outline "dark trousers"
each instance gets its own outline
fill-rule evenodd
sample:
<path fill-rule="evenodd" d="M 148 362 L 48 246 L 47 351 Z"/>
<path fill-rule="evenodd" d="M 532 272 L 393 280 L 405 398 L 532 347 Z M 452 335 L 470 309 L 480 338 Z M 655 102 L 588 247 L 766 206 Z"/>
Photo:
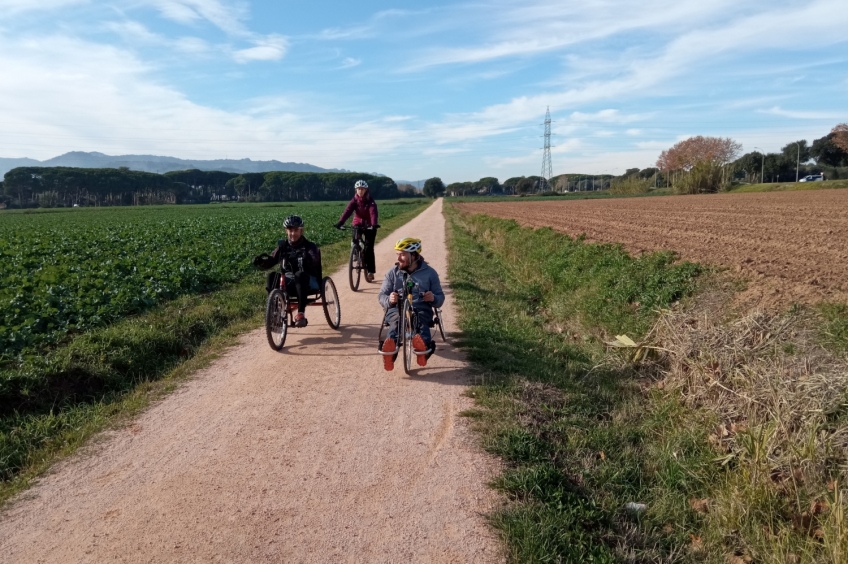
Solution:
<path fill-rule="evenodd" d="M 295 273 L 285 272 L 286 285 L 289 295 L 293 295 L 297 298 L 298 304 L 298 312 L 302 313 L 305 311 L 308 295 L 320 291 L 319 285 L 316 278 L 303 271 Z M 269 294 L 272 289 L 280 287 L 280 272 L 269 272 L 266 281 L 266 289 Z"/>
<path fill-rule="evenodd" d="M 419 326 L 420 334 L 428 348 L 432 341 L 430 327 L 434 317 L 434 313 L 432 307 L 425 307 L 419 308 L 417 307 L 412 310 L 419 320 Z M 388 327 L 388 337 L 396 341 L 398 340 L 398 334 L 400 315 L 400 309 L 396 306 L 390 306 L 386 311 L 384 320 Z"/>
<path fill-rule="evenodd" d="M 365 269 L 367 273 L 373 274 L 376 272 L 374 246 L 375 247 L 376 229 L 364 229 L 358 228 L 357 232 L 362 237 L 362 241 L 364 246 L 363 251 L 363 260 Z"/>

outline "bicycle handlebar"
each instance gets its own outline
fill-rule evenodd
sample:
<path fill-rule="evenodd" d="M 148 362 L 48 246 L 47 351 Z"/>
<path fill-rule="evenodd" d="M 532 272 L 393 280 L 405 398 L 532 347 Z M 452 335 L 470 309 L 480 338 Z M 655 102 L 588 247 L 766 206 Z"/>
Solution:
<path fill-rule="evenodd" d="M 375 225 L 367 227 L 354 226 L 348 227 L 347 225 L 343 225 L 337 226 L 337 229 L 344 231 L 350 229 L 373 230 L 375 230 L 381 227 L 379 224 L 375 224 Z"/>
<path fill-rule="evenodd" d="M 303 261 L 306 254 L 306 249 L 298 249 L 294 250 L 290 250 L 283 258 L 280 262 L 281 271 L 285 271 L 287 265 L 292 268 L 297 267 L 296 273 L 304 270 Z"/>

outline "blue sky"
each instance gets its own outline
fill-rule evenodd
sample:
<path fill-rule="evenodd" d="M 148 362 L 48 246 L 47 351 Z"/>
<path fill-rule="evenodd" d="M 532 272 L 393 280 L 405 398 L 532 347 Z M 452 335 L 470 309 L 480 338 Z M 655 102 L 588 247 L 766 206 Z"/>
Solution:
<path fill-rule="evenodd" d="M 628 168 L 653 166 L 661 151 L 692 135 L 731 137 L 748 150 L 775 152 L 793 140 L 822 138 L 839 122 L 848 122 L 848 7 L 843 0 L 681 0 L 677 1 L 559 0 L 407 2 L 397 1 L 64 0 L 0 0 L 0 157 L 28 157 L 42 160 L 70 151 L 97 151 L 112 155 L 138 153 L 194 159 L 241 158 L 303 162 L 323 167 L 380 173 L 408 181 L 438 176 L 447 182 L 541 174 L 545 110 L 551 107 L 553 173 L 619 174 Z"/>

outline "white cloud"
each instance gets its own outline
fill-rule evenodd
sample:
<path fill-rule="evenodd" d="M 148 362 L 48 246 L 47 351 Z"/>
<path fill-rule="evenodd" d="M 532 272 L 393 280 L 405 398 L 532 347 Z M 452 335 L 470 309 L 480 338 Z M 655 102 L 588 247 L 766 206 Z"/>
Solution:
<path fill-rule="evenodd" d="M 665 141 L 644 141 L 642 142 L 638 142 L 634 145 L 640 149 L 656 151 L 658 153 L 669 148 L 672 145 Z"/>
<path fill-rule="evenodd" d="M 359 59 L 351 57 L 345 57 L 339 67 L 341 69 L 352 68 L 360 65 L 362 61 Z"/>
<path fill-rule="evenodd" d="M 428 147 L 430 148 L 425 148 L 422 152 L 423 155 L 430 156 L 442 156 L 462 154 L 468 152 L 468 149 L 459 147 L 450 148 L 446 148 Z"/>
<path fill-rule="evenodd" d="M 175 40 L 173 44 L 176 50 L 183 53 L 197 56 L 198 55 L 206 55 L 212 52 L 212 48 L 207 41 L 197 37 L 182 37 Z"/>
<path fill-rule="evenodd" d="M 407 122 L 412 119 L 412 116 L 400 115 L 391 115 L 386 117 L 382 120 L 388 123 Z"/>
<path fill-rule="evenodd" d="M 375 32 L 373 28 L 368 26 L 356 26 L 349 28 L 330 28 L 322 30 L 315 38 L 321 40 L 330 41 L 350 39 L 362 39 L 374 37 Z"/>
<path fill-rule="evenodd" d="M 240 2 L 232 2 L 227 4 L 218 0 L 153 0 L 152 5 L 157 8 L 163 17 L 182 24 L 193 24 L 204 21 L 208 22 L 225 32 L 234 36 L 242 36 L 248 34 L 243 23 L 247 15 L 247 5 Z"/>
<path fill-rule="evenodd" d="M 90 3 L 90 0 L 41 0 L 37 1 L 29 0 L 2 0 L 0 3 L 0 9 L 6 18 L 26 12 L 34 12 L 38 11 L 45 12 L 52 12 L 58 9 L 76 5 L 85 5 Z"/>
<path fill-rule="evenodd" d="M 517 167 L 528 167 L 535 163 L 539 165 L 539 169 L 541 169 L 541 157 L 539 153 L 526 153 L 522 155 L 513 157 L 484 157 L 483 160 L 487 166 L 493 169 L 504 169 Z M 539 173 L 531 173 L 535 174 Z"/>
<path fill-rule="evenodd" d="M 109 22 L 105 24 L 105 28 L 109 30 L 122 39 L 128 41 L 140 42 L 147 44 L 158 44 L 164 42 L 162 36 L 149 30 L 146 26 L 139 22 L 135 21 L 125 21 L 121 22 Z"/>
<path fill-rule="evenodd" d="M 594 113 L 574 112 L 568 117 L 570 121 L 578 123 L 608 123 L 623 124 L 650 119 L 651 116 L 635 114 L 624 115 L 618 109 L 605 109 Z"/>
<path fill-rule="evenodd" d="M 197 21 L 201 20 L 201 16 L 190 6 L 176 2 L 163 1 L 156 3 L 159 9 L 161 14 L 164 18 L 183 24 L 191 24 Z"/>
<path fill-rule="evenodd" d="M 288 45 L 288 40 L 282 36 L 276 35 L 272 35 L 261 39 L 255 39 L 251 41 L 255 46 L 245 49 L 238 50 L 233 53 L 234 60 L 239 63 L 244 63 L 252 61 L 270 61 L 282 59 L 285 55 Z"/>
<path fill-rule="evenodd" d="M 519 6 L 513 2 L 494 2 L 464 6 L 459 9 L 468 14 L 452 18 L 467 28 L 469 22 L 482 21 L 485 27 L 476 29 L 471 25 L 467 33 L 473 39 L 480 37 L 492 38 L 479 45 L 430 49 L 412 62 L 407 70 L 416 70 L 437 65 L 473 63 L 511 57 L 521 57 L 558 50 L 635 31 L 666 34 L 672 29 L 688 29 L 697 23 L 705 23 L 726 15 L 729 6 L 738 7 L 730 0 L 724 0 L 706 3 L 681 2 L 670 6 L 663 0 L 654 0 L 638 3 L 617 3 L 614 7 L 606 0 L 569 5 L 558 0 L 550 1 L 522 2 Z M 450 38 L 462 41 L 464 36 L 451 34 Z"/>
<path fill-rule="evenodd" d="M 623 168 L 644 167 L 678 139 L 721 126 L 721 116 L 729 116 L 726 135 L 771 151 L 770 144 L 823 136 L 822 122 L 845 121 L 845 103 L 837 93 L 846 86 L 844 46 L 848 17 L 843 0 L 783 0 L 765 6 L 760 0 L 718 0 L 714 2 L 649 0 L 636 4 L 617 0 L 588 0 L 580 4 L 551 0 L 482 0 L 478 3 L 449 3 L 419 11 L 387 10 L 350 22 L 347 11 L 314 20 L 326 30 L 297 23 L 296 36 L 284 36 L 299 6 L 279 10 L 280 20 L 262 23 L 262 34 L 251 28 L 246 3 L 236 0 L 120 0 L 104 10 L 97 3 L 69 0 L 0 0 L 5 13 L 44 9 L 0 24 L 0 53 L 5 74 L 16 79 L 0 85 L 0 105 L 7 133 L 0 141 L 0 156 L 23 151 L 36 159 L 56 155 L 55 148 L 169 154 L 200 159 L 225 154 L 311 162 L 318 165 L 385 172 L 421 170 L 420 179 L 438 173 L 446 180 L 486 176 L 488 167 L 512 175 L 539 174 L 545 106 L 552 110 L 554 170 L 587 172 L 603 159 L 619 158 Z M 802 91 L 796 83 L 801 75 L 822 81 L 827 74 L 829 89 Z M 360 76 L 370 87 L 351 91 L 348 74 Z M 122 39 L 111 46 L 102 43 L 104 26 Z M 802 21 L 813 22 L 814 33 L 789 33 Z M 356 41 L 354 51 L 333 42 Z M 817 45 L 831 45 L 827 50 L 810 50 Z"/>
<path fill-rule="evenodd" d="M 785 110 L 777 106 L 770 107 L 772 108 L 757 111 L 760 113 L 796 119 L 809 120 L 832 120 L 836 121 L 845 118 L 844 114 L 836 112 L 797 111 Z"/>

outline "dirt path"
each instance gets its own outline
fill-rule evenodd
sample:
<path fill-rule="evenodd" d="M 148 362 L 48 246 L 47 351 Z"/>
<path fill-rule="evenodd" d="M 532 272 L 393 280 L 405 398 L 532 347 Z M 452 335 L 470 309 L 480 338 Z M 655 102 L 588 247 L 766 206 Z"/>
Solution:
<path fill-rule="evenodd" d="M 466 366 L 459 351 L 447 344 L 414 379 L 406 377 L 401 367 L 386 373 L 375 347 L 380 313 L 376 298 L 379 284 L 364 284 L 356 295 L 347 288 L 346 269 L 332 275 L 341 296 L 342 330 L 330 331 L 319 308 L 308 309 L 309 327 L 290 331 L 283 354 L 270 350 L 262 328 L 247 334 L 234 348 L 167 399 L 149 409 L 132 424 L 62 464 L 0 516 L 0 562 L 501 562 L 500 547 L 482 517 L 498 500 L 484 484 L 496 474 L 496 462 L 480 453 L 460 412 L 472 405 L 462 394 L 467 384 Z M 421 236 L 426 259 L 444 275 L 447 266 L 441 200 L 376 247 L 378 273 L 383 273 L 394 263 L 393 242 L 403 235 Z M 447 332 L 454 331 L 455 312 L 449 292 L 444 311 Z"/>
<path fill-rule="evenodd" d="M 610 199 L 596 200 L 484 202 L 460 204 L 463 210 L 514 219 L 523 225 L 535 227 L 548 226 L 576 237 L 584 233 L 589 241 L 621 243 L 629 251 L 636 254 L 646 251 L 675 250 L 683 259 L 726 267 L 749 282 L 747 290 L 740 295 L 740 305 L 747 308 L 783 308 L 795 302 L 808 304 L 823 301 L 848 302 L 848 189 Z"/>

